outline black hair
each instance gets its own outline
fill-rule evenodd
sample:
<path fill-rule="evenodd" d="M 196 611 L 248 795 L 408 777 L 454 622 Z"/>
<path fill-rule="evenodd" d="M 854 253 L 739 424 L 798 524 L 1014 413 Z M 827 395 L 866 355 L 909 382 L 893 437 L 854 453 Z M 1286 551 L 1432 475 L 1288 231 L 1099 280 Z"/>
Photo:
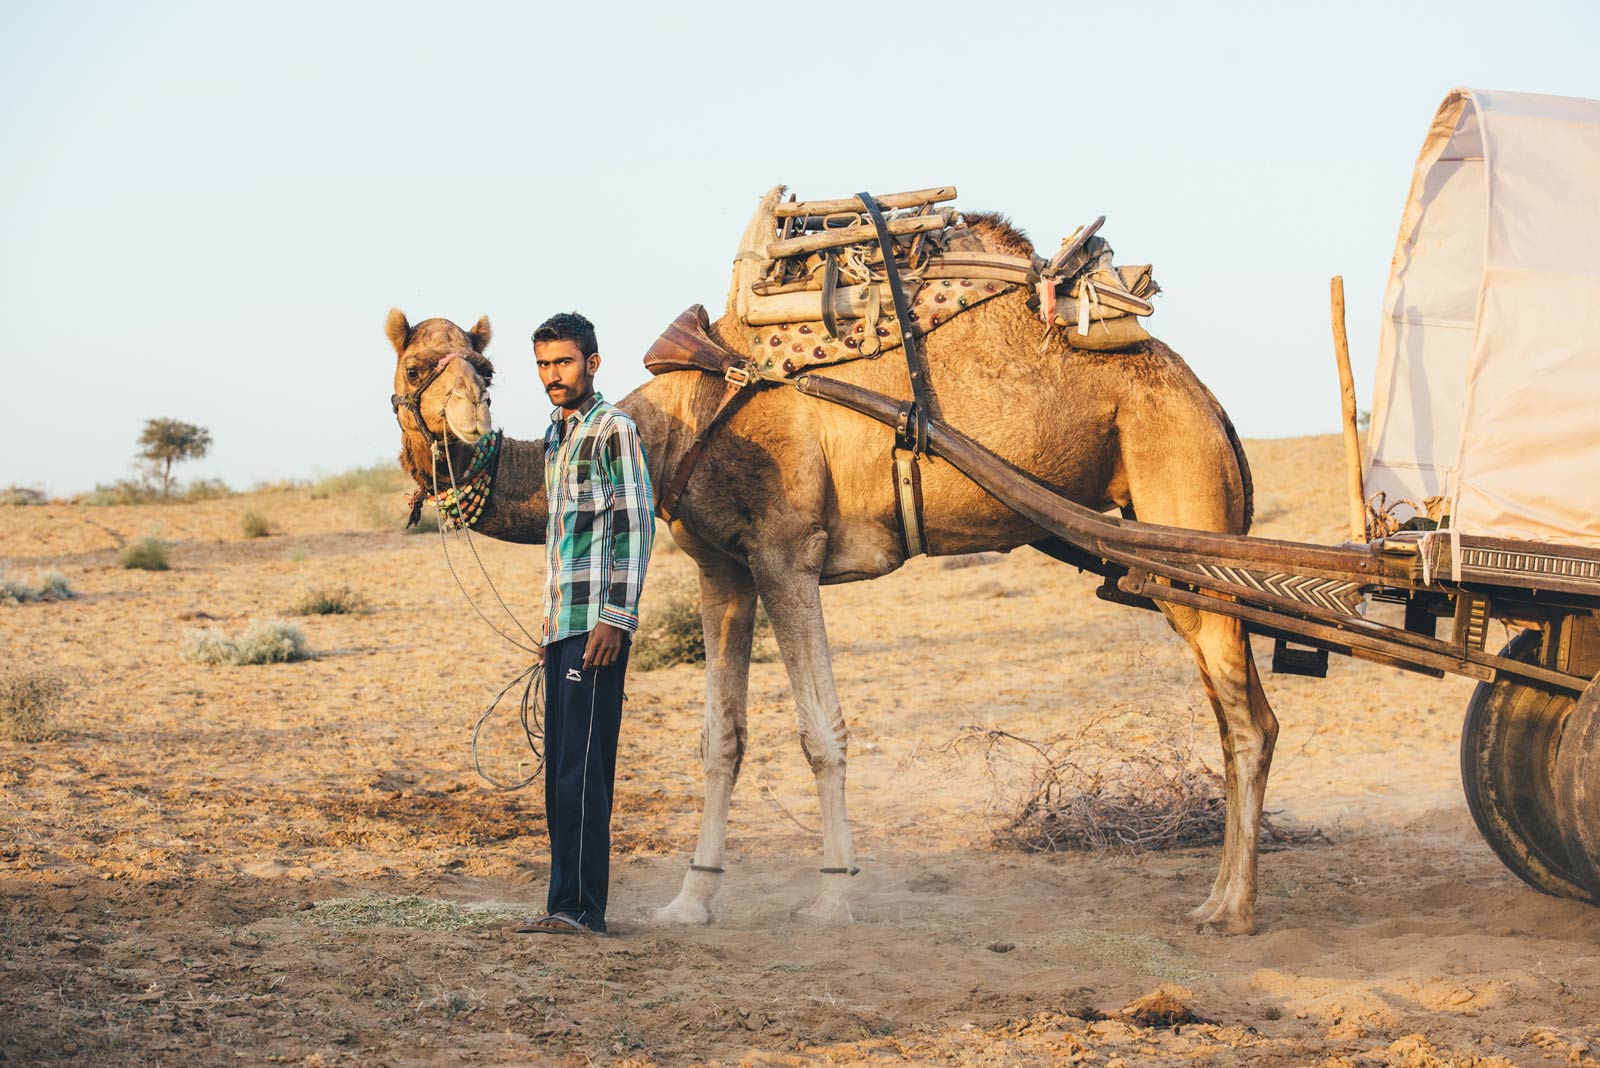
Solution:
<path fill-rule="evenodd" d="M 598 345 L 593 324 L 582 314 L 575 312 L 555 314 L 543 322 L 532 335 L 533 344 L 565 340 L 575 343 L 585 358 L 598 353 Z"/>

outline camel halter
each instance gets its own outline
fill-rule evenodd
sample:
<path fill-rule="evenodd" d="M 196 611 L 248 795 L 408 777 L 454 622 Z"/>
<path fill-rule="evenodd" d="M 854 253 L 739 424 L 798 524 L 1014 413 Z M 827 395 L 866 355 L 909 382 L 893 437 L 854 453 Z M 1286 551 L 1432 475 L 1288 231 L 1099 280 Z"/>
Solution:
<path fill-rule="evenodd" d="M 438 447 L 444 439 L 429 428 L 420 410 L 420 402 L 423 395 L 437 380 L 452 360 L 465 357 L 463 353 L 451 352 L 440 358 L 434 367 L 418 384 L 414 389 L 405 394 L 391 394 L 391 405 L 399 423 L 401 409 L 404 408 L 412 413 L 418 429 L 430 446 Z M 407 429 L 401 421 L 402 430 Z"/>

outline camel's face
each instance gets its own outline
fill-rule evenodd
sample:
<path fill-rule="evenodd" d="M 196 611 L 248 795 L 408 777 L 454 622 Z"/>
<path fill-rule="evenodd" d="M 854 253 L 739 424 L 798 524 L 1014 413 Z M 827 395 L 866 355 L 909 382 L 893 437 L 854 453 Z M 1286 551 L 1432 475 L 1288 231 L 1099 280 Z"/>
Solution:
<path fill-rule="evenodd" d="M 386 331 L 398 354 L 393 383 L 395 396 L 409 397 L 422 388 L 417 407 L 426 428 L 437 436 L 452 436 L 468 444 L 474 443 L 492 428 L 488 391 L 494 366 L 482 353 L 491 336 L 487 317 L 481 319 L 471 332 L 465 332 L 446 319 L 430 319 L 411 327 L 396 309 L 391 311 Z M 400 410 L 401 425 L 409 427 L 417 415 L 404 406 Z"/>

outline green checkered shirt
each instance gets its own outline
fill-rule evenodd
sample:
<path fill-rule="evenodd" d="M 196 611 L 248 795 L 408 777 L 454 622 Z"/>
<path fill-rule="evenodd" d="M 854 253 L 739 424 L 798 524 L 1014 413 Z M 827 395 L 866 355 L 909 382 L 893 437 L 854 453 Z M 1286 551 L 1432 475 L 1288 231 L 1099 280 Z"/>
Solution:
<path fill-rule="evenodd" d="M 547 645 L 571 635 L 588 633 L 600 620 L 632 633 L 638 626 L 638 606 L 654 537 L 653 490 L 637 428 L 631 419 L 596 393 L 571 417 L 556 408 L 545 436 L 545 483 L 549 505 L 543 642 Z"/>

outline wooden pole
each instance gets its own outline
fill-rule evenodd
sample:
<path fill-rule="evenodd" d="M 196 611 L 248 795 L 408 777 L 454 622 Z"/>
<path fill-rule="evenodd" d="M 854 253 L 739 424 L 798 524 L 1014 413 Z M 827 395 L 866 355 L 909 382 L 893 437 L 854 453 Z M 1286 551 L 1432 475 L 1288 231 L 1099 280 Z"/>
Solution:
<path fill-rule="evenodd" d="M 877 232 L 873 226 L 863 225 L 828 230 L 769 243 L 764 251 L 770 260 L 811 253 L 825 249 L 863 243 L 877 243 Z M 945 212 L 922 216 L 889 220 L 886 226 L 892 235 L 901 236 L 943 229 L 953 222 L 953 213 Z"/>
<path fill-rule="evenodd" d="M 774 214 L 779 219 L 796 216 L 823 216 L 844 213 L 860 213 L 866 210 L 857 196 L 842 199 L 802 202 L 781 203 L 775 207 Z M 886 210 L 915 207 L 928 203 L 936 203 L 955 199 L 958 193 L 953 185 L 906 192 L 885 194 L 874 198 L 880 207 Z"/>
<path fill-rule="evenodd" d="M 1366 505 L 1362 475 L 1362 462 L 1358 432 L 1356 395 L 1350 363 L 1345 324 L 1345 301 L 1342 276 L 1335 276 L 1330 280 L 1331 320 L 1336 359 L 1341 389 L 1343 431 L 1346 449 L 1351 539 L 1356 542 L 1365 542 L 1369 539 L 1366 524 Z"/>

